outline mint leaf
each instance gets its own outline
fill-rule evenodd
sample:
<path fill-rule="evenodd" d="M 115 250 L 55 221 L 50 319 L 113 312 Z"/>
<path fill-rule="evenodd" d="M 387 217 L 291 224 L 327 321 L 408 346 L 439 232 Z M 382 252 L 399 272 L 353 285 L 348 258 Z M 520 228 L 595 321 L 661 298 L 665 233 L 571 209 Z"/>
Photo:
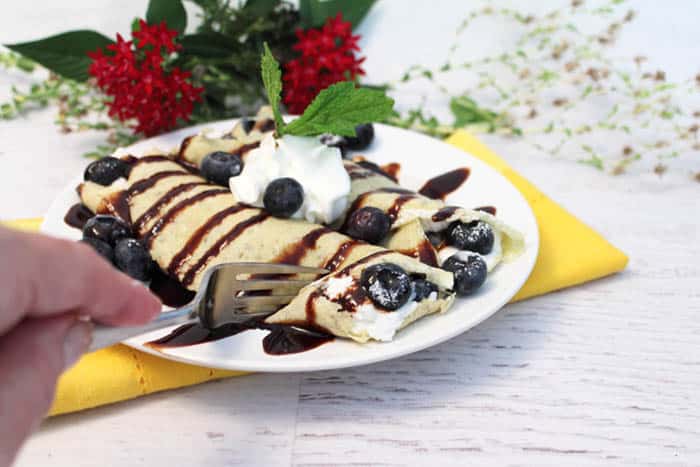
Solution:
<path fill-rule="evenodd" d="M 169 29 L 177 30 L 181 35 L 184 31 L 187 23 L 187 13 L 181 0 L 150 0 L 148 6 L 146 16 L 146 21 L 150 24 L 159 24 L 163 21 L 165 21 Z"/>
<path fill-rule="evenodd" d="M 4 45 L 8 48 L 40 64 L 50 70 L 64 77 L 78 81 L 85 81 L 88 77 L 88 70 L 91 60 L 87 55 L 88 52 L 94 51 L 99 48 L 103 48 L 112 43 L 110 39 L 97 32 L 90 30 L 76 30 L 48 37 L 36 41 Z"/>
<path fill-rule="evenodd" d="M 282 118 L 279 108 L 280 97 L 282 89 L 281 73 L 279 64 L 272 54 L 267 44 L 268 43 L 264 43 L 264 51 L 261 60 L 261 71 L 263 83 L 267 94 L 268 100 L 272 108 L 278 136 L 285 133 L 285 124 Z"/>
<path fill-rule="evenodd" d="M 319 93 L 299 118 L 288 124 L 284 130 L 285 134 L 301 136 L 315 136 L 325 133 L 329 133 L 342 136 L 355 136 L 355 127 L 360 124 L 381 121 L 392 115 L 394 101 L 381 91 L 364 88 L 357 88 L 354 82 L 345 81 L 333 84 Z"/>

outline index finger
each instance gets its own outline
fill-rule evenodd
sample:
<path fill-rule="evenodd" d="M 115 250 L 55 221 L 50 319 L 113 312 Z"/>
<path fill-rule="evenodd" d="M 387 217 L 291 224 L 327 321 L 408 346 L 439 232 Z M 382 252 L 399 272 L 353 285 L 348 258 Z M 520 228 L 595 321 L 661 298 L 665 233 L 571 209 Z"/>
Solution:
<path fill-rule="evenodd" d="M 134 325 L 144 323 L 153 318 L 161 309 L 160 301 L 139 282 L 121 273 L 85 244 L 36 234 L 27 234 L 0 228 L 0 282 L 4 287 L 4 291 L 0 292 L 0 334 L 27 316 L 37 317 L 72 312 L 89 316 L 97 321 L 114 325 Z"/>

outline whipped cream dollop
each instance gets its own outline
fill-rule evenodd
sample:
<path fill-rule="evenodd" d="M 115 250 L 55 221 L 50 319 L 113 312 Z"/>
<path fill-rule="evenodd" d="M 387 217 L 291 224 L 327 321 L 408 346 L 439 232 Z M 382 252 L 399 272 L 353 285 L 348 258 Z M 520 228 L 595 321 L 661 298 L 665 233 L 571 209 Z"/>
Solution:
<path fill-rule="evenodd" d="M 347 206 L 351 185 L 350 178 L 344 167 L 340 150 L 334 147 L 329 147 L 319 142 L 317 138 L 285 135 L 281 138 L 275 138 L 270 133 L 261 142 L 260 146 L 252 150 L 246 155 L 244 168 L 239 175 L 229 180 L 230 188 L 237 201 L 259 207 L 263 207 L 263 199 L 266 188 L 273 180 L 284 177 L 292 177 L 303 186 L 304 193 L 304 201 L 301 207 L 292 217 L 315 223 L 329 224 L 341 216 Z"/>

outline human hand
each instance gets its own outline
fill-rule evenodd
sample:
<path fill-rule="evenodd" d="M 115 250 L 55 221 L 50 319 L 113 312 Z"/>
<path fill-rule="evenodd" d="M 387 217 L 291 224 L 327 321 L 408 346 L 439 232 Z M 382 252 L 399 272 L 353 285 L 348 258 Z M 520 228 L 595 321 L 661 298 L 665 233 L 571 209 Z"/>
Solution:
<path fill-rule="evenodd" d="M 49 408 L 53 398 L 56 381 L 60 373 L 75 363 L 91 342 L 91 325 L 85 318 L 111 325 L 136 325 L 145 323 L 152 319 L 161 309 L 160 301 L 138 282 L 119 272 L 85 244 L 34 234 L 22 233 L 0 228 L 0 434 L 0 466 L 9 465 L 24 440 L 40 422 Z"/>

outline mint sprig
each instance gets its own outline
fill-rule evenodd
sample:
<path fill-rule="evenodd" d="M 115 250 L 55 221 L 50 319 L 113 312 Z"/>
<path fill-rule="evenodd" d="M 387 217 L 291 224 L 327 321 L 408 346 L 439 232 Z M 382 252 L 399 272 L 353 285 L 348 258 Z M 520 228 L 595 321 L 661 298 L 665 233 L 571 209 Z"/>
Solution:
<path fill-rule="evenodd" d="M 264 51 L 261 60 L 261 71 L 263 83 L 267 94 L 268 100 L 272 108 L 275 122 L 278 134 L 282 135 L 282 130 L 285 125 L 279 109 L 279 105 L 282 88 L 281 73 L 279 64 L 272 54 L 266 42 L 264 44 Z"/>
<path fill-rule="evenodd" d="M 281 74 L 279 65 L 265 43 L 261 63 L 261 71 L 263 82 L 275 119 L 277 135 L 316 136 L 327 133 L 343 136 L 356 136 L 355 129 L 357 125 L 385 120 L 393 114 L 394 100 L 385 95 L 384 91 L 356 87 L 355 83 L 349 81 L 336 83 L 321 91 L 306 109 L 300 117 L 288 124 L 283 122 L 279 108 L 280 96 L 282 88 Z"/>

